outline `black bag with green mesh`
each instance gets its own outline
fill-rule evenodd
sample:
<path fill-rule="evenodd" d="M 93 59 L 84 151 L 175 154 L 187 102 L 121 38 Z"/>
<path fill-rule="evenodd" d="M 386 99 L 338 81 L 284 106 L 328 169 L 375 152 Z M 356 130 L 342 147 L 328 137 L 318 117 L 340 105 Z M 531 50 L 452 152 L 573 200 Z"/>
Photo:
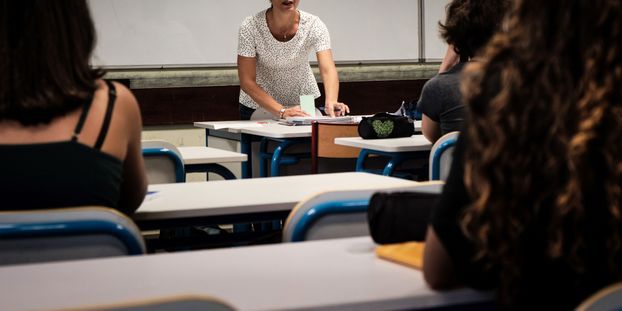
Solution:
<path fill-rule="evenodd" d="M 358 127 L 358 135 L 364 139 L 380 139 L 387 138 L 410 137 L 415 133 L 414 123 L 410 118 L 403 116 L 398 116 L 383 112 L 384 113 L 378 113 L 370 117 L 363 117 Z"/>

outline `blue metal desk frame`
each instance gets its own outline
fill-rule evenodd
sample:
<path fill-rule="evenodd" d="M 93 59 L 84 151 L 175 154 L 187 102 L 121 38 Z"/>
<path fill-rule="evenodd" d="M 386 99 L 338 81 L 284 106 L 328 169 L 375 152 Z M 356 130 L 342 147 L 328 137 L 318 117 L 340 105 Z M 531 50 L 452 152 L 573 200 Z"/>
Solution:
<path fill-rule="evenodd" d="M 385 166 L 383 170 L 382 175 L 388 176 L 392 176 L 397 166 L 408 160 L 419 159 L 427 159 L 429 156 L 429 151 L 400 152 L 390 152 L 375 150 L 368 149 L 362 148 L 357 159 L 356 168 L 356 172 L 368 172 L 370 171 L 365 169 L 365 163 L 367 159 L 370 155 L 377 155 L 389 158 L 388 162 Z"/>
<path fill-rule="evenodd" d="M 205 129 L 206 133 L 206 139 L 205 146 L 209 145 L 209 136 L 211 136 L 240 141 L 240 152 L 247 155 L 247 161 L 242 162 L 241 173 L 243 178 L 252 178 L 253 165 L 252 160 L 252 142 L 260 142 L 260 177 L 267 177 L 267 171 L 266 160 L 270 160 L 270 176 L 279 176 L 280 172 L 280 165 L 285 164 L 293 164 L 298 163 L 300 159 L 311 157 L 309 153 L 287 154 L 283 154 L 287 149 L 292 146 L 304 143 L 310 143 L 310 137 L 296 138 L 271 138 L 242 133 L 238 134 L 234 134 L 226 131 Z M 268 141 L 274 141 L 279 143 L 272 153 L 267 152 Z"/>

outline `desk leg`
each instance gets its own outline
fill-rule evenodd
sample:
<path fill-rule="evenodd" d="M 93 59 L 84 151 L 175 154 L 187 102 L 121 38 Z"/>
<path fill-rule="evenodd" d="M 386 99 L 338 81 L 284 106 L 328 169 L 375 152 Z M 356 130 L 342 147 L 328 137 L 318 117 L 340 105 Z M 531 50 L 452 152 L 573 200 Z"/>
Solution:
<path fill-rule="evenodd" d="M 228 180 L 236 179 L 236 177 L 229 169 L 219 164 L 214 163 L 210 164 L 202 164 L 186 165 L 186 173 L 214 173 L 219 175 L 225 179 Z"/>
<path fill-rule="evenodd" d="M 283 139 L 279 145 L 275 149 L 271 161 L 271 177 L 280 176 L 280 167 L 282 164 L 287 165 L 298 163 L 300 159 L 305 158 L 309 156 L 308 154 L 290 154 L 286 155 L 284 154 L 285 150 L 291 146 L 308 141 L 309 140 L 303 139 Z"/>
<path fill-rule="evenodd" d="M 246 154 L 247 156 L 247 161 L 242 163 L 241 170 L 242 178 L 244 179 L 248 178 L 252 178 L 253 169 L 252 168 L 252 136 L 245 134 L 241 134 L 240 147 L 241 153 Z"/>
<path fill-rule="evenodd" d="M 361 149 L 361 150 L 357 159 L 356 166 L 356 171 L 359 172 L 365 172 L 365 163 L 367 158 L 370 153 L 371 152 L 367 149 Z"/>
<path fill-rule="evenodd" d="M 275 148 L 271 162 L 271 175 L 272 177 L 279 176 L 280 174 L 280 168 L 281 158 L 282 154 L 287 147 L 291 144 L 288 140 L 285 140 L 282 142 Z"/>

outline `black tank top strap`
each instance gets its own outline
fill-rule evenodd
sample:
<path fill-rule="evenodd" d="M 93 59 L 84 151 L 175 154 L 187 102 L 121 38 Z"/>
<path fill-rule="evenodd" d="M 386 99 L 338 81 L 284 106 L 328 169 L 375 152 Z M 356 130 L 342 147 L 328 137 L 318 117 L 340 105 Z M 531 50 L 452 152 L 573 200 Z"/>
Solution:
<path fill-rule="evenodd" d="M 81 131 L 83 127 L 87 116 L 91 106 L 93 100 L 93 96 L 91 94 L 85 101 L 83 107 L 83 109 L 78 122 L 76 126 L 72 135 L 71 141 L 76 142 Z"/>
<path fill-rule="evenodd" d="M 106 83 L 109 89 L 108 96 L 109 97 L 108 104 L 106 112 L 98 138 L 94 146 L 94 149 L 100 150 L 105 140 L 109 127 L 112 116 L 112 114 L 117 95 L 116 88 L 112 82 L 105 80 Z"/>

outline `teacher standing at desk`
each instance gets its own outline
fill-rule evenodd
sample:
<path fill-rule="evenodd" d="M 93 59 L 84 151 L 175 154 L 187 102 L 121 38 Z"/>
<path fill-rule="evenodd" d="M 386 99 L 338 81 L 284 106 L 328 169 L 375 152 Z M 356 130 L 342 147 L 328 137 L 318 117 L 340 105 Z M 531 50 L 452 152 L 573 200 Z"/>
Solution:
<path fill-rule="evenodd" d="M 311 95 L 317 98 L 321 95 L 316 81 L 308 61 L 309 54 L 315 51 L 325 91 L 325 113 L 331 116 L 344 115 L 349 112 L 349 106 L 338 102 L 339 82 L 336 68 L 333 60 L 328 29 L 317 16 L 298 10 L 299 0 L 271 0 L 271 7 L 247 18 L 243 21 L 239 31 L 238 56 L 238 72 L 241 89 L 239 98 L 241 119 L 248 120 L 257 109 L 263 109 L 280 118 L 308 115 L 299 108 L 300 95 Z"/>

